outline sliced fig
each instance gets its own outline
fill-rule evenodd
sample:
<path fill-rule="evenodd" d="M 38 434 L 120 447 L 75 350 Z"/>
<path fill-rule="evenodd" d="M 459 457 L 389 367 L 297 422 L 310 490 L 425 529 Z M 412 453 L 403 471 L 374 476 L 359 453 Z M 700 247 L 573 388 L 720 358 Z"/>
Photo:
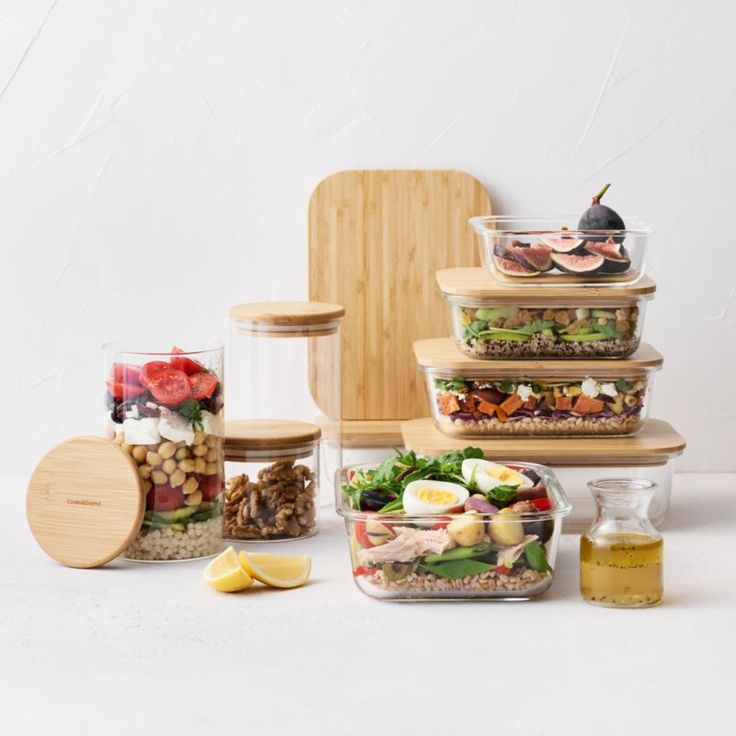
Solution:
<path fill-rule="evenodd" d="M 523 265 L 518 261 L 512 258 L 495 256 L 494 260 L 496 267 L 502 274 L 517 277 L 531 277 L 539 275 L 540 272 L 532 270 Z"/>
<path fill-rule="evenodd" d="M 631 265 L 631 261 L 625 248 L 620 242 L 616 242 L 613 238 L 609 238 L 602 242 L 589 241 L 585 243 L 584 249 L 589 253 L 600 255 L 604 257 L 605 261 L 601 269 L 602 272 L 609 273 L 622 273 L 628 270 Z"/>
<path fill-rule="evenodd" d="M 593 273 L 602 269 L 605 262 L 604 256 L 596 254 L 582 255 L 553 253 L 551 257 L 555 265 L 561 270 L 567 273 L 576 274 L 584 274 Z"/>
<path fill-rule="evenodd" d="M 552 250 L 557 253 L 570 253 L 583 245 L 584 240 L 568 236 L 562 236 L 560 237 L 540 237 L 538 243 Z"/>
<path fill-rule="evenodd" d="M 506 250 L 512 257 L 523 265 L 539 271 L 549 271 L 553 266 L 551 256 L 552 251 L 547 247 L 543 245 L 532 245 L 524 247 L 511 246 Z"/>

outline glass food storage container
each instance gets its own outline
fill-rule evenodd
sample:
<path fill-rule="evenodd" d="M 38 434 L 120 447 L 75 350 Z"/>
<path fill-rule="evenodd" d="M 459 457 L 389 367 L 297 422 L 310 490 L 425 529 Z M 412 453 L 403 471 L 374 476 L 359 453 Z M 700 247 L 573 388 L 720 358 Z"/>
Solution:
<path fill-rule="evenodd" d="M 467 356 L 488 359 L 523 358 L 624 358 L 634 353 L 640 343 L 647 301 L 652 299 L 656 288 L 654 282 L 646 275 L 633 286 L 615 286 L 605 289 L 589 287 L 572 290 L 566 287 L 550 288 L 542 290 L 524 285 L 514 286 L 503 285 L 494 280 L 481 268 L 458 268 L 437 271 L 437 283 L 449 306 L 456 346 Z"/>
<path fill-rule="evenodd" d="M 620 608 L 639 608 L 657 605 L 663 596 L 663 538 L 649 520 L 648 509 L 657 487 L 652 481 L 620 478 L 594 480 L 588 484 L 597 506 L 596 518 L 591 528 L 582 535 L 580 542 L 580 592 L 584 600 L 595 605 Z"/>
<path fill-rule="evenodd" d="M 570 508 L 563 490 L 551 470 L 540 465 L 518 462 L 511 464 L 489 463 L 468 452 L 438 461 L 455 465 L 460 478 L 474 478 L 472 485 L 431 480 L 431 473 L 411 482 L 413 467 L 425 461 L 412 455 L 398 455 L 382 464 L 380 471 L 375 465 L 343 467 L 336 477 L 336 502 L 338 513 L 344 518 L 349 543 L 352 572 L 357 588 L 373 598 L 393 600 L 527 600 L 543 594 L 552 583 L 562 520 Z M 392 482 L 388 484 L 377 481 L 380 474 L 384 481 L 390 476 Z M 402 498 L 397 508 L 396 494 Z"/>
<path fill-rule="evenodd" d="M 470 217 L 470 222 L 482 240 L 484 264 L 492 277 L 500 283 L 516 285 L 551 286 L 606 286 L 636 283 L 643 276 L 645 251 L 652 233 L 652 227 L 636 217 L 625 217 L 626 229 L 616 230 L 581 230 L 567 229 L 563 223 L 578 222 L 578 216 L 547 218 L 504 216 Z"/>
<path fill-rule="evenodd" d="M 218 553 L 222 547 L 222 509 L 224 438 L 223 348 L 219 343 L 208 341 L 187 341 L 170 348 L 159 345 L 115 342 L 104 345 L 105 367 L 106 435 L 130 454 L 137 466 L 146 498 L 144 518 L 139 533 L 122 556 L 137 560 L 178 560 L 205 557 Z"/>
<path fill-rule="evenodd" d="M 226 472 L 226 486 L 224 504 L 224 534 L 229 540 L 257 542 L 305 538 L 317 532 L 317 509 L 319 496 L 320 458 L 319 447 L 321 431 L 315 424 L 283 420 L 236 420 L 227 423 L 225 444 Z"/>
<path fill-rule="evenodd" d="M 503 360 L 491 361 L 469 358 L 458 351 L 452 337 L 418 341 L 413 346 L 419 366 L 426 375 L 431 411 L 437 426 L 446 434 L 466 436 L 530 436 L 534 435 L 579 436 L 624 435 L 637 431 L 648 410 L 654 372 L 662 366 L 662 355 L 645 343 L 629 359 L 593 360 Z"/>
<path fill-rule="evenodd" d="M 315 423 L 325 428 L 321 445 L 322 503 L 332 503 L 331 489 L 335 471 L 342 465 L 340 353 L 340 329 L 344 306 L 318 302 L 260 302 L 235 305 L 230 309 L 231 329 L 231 343 L 229 365 L 229 412 L 236 416 L 258 419 L 280 419 Z"/>
<path fill-rule="evenodd" d="M 686 446 L 685 440 L 669 423 L 656 419 L 646 419 L 635 435 L 599 438 L 580 438 L 530 437 L 517 442 L 504 437 L 472 439 L 449 437 L 439 431 L 430 417 L 407 421 L 402 424 L 403 445 L 409 450 L 425 456 L 460 450 L 470 444 L 481 449 L 486 459 L 504 457 L 511 461 L 526 460 L 539 463 L 552 468 L 571 502 L 573 510 L 565 520 L 565 531 L 581 531 L 589 525 L 595 514 L 595 507 L 587 486 L 591 478 L 604 476 L 648 480 L 656 482 L 656 491 L 649 510 L 651 520 L 656 526 L 663 522 L 669 507 L 673 482 L 675 459 L 682 454 Z"/>

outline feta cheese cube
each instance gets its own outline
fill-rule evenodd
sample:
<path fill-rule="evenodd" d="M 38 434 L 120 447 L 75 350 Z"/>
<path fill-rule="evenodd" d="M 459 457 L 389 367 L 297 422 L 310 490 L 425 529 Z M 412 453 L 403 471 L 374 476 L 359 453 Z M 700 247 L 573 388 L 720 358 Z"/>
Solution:
<path fill-rule="evenodd" d="M 194 438 L 194 430 L 190 421 L 178 414 L 162 408 L 159 422 L 158 431 L 162 437 L 176 443 L 184 441 L 187 445 L 192 445 Z"/>
<path fill-rule="evenodd" d="M 213 414 L 204 410 L 201 415 L 205 433 L 211 435 L 221 437 L 225 437 L 224 416 L 223 411 L 221 411 L 217 414 Z"/>
<path fill-rule="evenodd" d="M 600 393 L 610 397 L 614 398 L 618 395 L 618 391 L 614 383 L 605 383 L 600 386 Z"/>
<path fill-rule="evenodd" d="M 582 394 L 588 397 L 594 398 L 598 396 L 600 392 L 600 387 L 598 383 L 595 379 L 588 377 L 582 382 L 581 386 Z"/>
<path fill-rule="evenodd" d="M 519 384 L 516 392 L 519 397 L 525 402 L 530 398 L 533 393 L 532 385 Z"/>
<path fill-rule="evenodd" d="M 138 418 L 126 418 L 122 424 L 125 436 L 125 443 L 132 445 L 150 445 L 160 443 L 161 437 L 158 426 L 159 424 L 159 419 L 154 417 Z"/>

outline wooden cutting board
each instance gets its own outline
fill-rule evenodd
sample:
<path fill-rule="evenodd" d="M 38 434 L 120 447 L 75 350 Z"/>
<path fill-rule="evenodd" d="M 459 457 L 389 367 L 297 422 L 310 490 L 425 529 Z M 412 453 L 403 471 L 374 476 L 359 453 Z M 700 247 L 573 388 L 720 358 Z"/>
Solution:
<path fill-rule="evenodd" d="M 468 221 L 469 216 L 491 213 L 491 199 L 479 181 L 464 172 L 449 170 L 353 170 L 336 173 L 323 180 L 313 192 L 309 207 L 309 299 L 345 305 L 346 312 L 342 326 L 342 418 L 348 420 L 401 420 L 425 415 L 428 410 L 426 390 L 412 354 L 412 344 L 418 339 L 451 334 L 448 307 L 436 288 L 435 271 L 444 268 L 480 265 L 480 246 Z"/>

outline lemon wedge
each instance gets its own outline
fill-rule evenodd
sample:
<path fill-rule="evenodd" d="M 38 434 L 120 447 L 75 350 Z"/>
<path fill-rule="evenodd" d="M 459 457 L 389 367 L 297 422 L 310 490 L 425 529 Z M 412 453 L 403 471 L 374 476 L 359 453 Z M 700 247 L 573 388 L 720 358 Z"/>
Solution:
<path fill-rule="evenodd" d="M 253 579 L 246 569 L 241 566 L 235 549 L 230 546 L 208 564 L 203 573 L 203 580 L 220 592 L 234 592 L 244 590 L 253 584 Z"/>
<path fill-rule="evenodd" d="M 311 570 L 311 556 L 279 556 L 266 553 L 247 553 L 241 550 L 239 559 L 243 569 L 252 577 L 269 586 L 279 588 L 291 588 L 301 586 L 308 580 Z"/>

